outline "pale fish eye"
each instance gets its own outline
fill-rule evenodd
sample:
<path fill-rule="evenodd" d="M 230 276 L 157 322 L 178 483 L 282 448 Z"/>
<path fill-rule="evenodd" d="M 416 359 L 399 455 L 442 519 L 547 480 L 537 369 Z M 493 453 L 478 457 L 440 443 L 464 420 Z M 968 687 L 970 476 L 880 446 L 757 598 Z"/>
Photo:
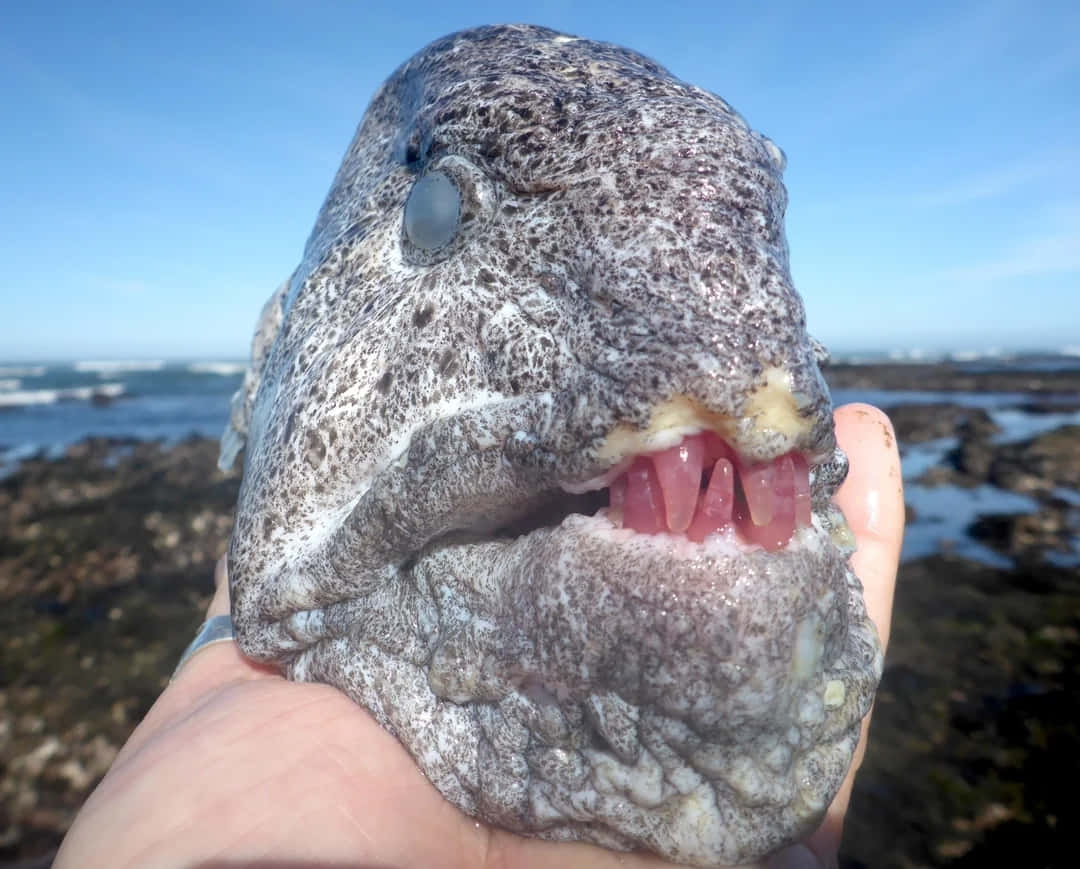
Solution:
<path fill-rule="evenodd" d="M 416 182 L 409 194 L 404 210 L 404 230 L 411 243 L 423 250 L 436 250 L 448 244 L 455 236 L 459 225 L 461 208 L 461 195 L 456 185 L 446 173 L 435 171 L 427 174 Z"/>

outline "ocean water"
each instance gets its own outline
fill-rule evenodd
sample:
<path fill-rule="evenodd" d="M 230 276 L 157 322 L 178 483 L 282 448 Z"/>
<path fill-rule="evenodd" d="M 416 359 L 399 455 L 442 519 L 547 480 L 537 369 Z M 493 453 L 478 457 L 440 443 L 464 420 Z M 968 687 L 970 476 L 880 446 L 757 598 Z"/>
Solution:
<path fill-rule="evenodd" d="M 171 362 L 147 360 L 131 362 L 107 361 L 85 361 L 70 363 L 0 363 L 0 474 L 9 473 L 20 460 L 39 453 L 60 456 L 68 446 L 89 436 L 174 442 L 192 434 L 220 437 L 228 416 L 230 399 L 241 383 L 246 364 L 236 360 L 205 362 Z"/>
<path fill-rule="evenodd" d="M 171 362 L 160 360 L 126 361 L 88 361 L 55 363 L 0 363 L 0 478 L 9 475 L 22 460 L 39 453 L 58 458 L 69 445 L 90 436 L 175 442 L 193 434 L 217 438 L 223 433 L 231 398 L 241 382 L 246 363 L 238 360 Z M 970 538 L 965 530 L 980 514 L 1031 512 L 1037 506 L 1031 499 L 986 485 L 967 490 L 949 486 L 925 487 L 916 481 L 929 468 L 941 461 L 956 441 L 945 439 L 905 447 L 904 468 L 907 501 L 916 511 L 905 538 L 904 559 L 916 558 L 944 549 L 991 564 L 1007 566 L 1010 560 Z M 1021 440 L 1069 423 L 1080 424 L 1080 412 L 1028 413 L 1020 407 L 1032 397 L 1020 392 L 980 393 L 835 389 L 834 402 L 865 401 L 885 408 L 911 402 L 957 404 L 985 409 L 1003 431 L 994 439 L 999 442 Z M 963 361 L 963 366 L 982 371 L 1012 369 L 1047 371 L 1080 369 L 1080 353 L 1013 358 L 997 356 Z M 1062 489 L 1059 496 L 1080 506 L 1080 493 Z"/>

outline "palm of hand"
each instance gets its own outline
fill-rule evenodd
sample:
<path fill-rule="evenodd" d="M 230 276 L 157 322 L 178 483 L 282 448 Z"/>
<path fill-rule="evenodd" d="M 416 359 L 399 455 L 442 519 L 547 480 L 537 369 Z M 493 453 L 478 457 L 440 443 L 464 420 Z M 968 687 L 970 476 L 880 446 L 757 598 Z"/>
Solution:
<path fill-rule="evenodd" d="M 424 777 L 406 751 L 362 709 L 337 690 L 321 685 L 289 683 L 271 671 L 250 664 L 231 643 L 212 646 L 189 661 L 133 734 L 109 772 L 80 813 L 54 864 L 59 869 L 66 866 L 305 867 L 536 867 L 661 867 L 673 865 L 650 856 L 619 854 L 584 844 L 549 843 L 487 828 L 450 806 Z M 837 497 L 860 543 L 854 566 L 867 588 L 867 604 L 885 643 L 904 512 L 898 461 L 886 418 L 870 408 L 850 407 L 837 411 L 838 436 L 852 460 L 853 473 Z M 821 828 L 808 844 L 816 855 L 835 854 L 854 769 Z M 209 613 L 228 612 L 227 583 L 221 583 Z"/>

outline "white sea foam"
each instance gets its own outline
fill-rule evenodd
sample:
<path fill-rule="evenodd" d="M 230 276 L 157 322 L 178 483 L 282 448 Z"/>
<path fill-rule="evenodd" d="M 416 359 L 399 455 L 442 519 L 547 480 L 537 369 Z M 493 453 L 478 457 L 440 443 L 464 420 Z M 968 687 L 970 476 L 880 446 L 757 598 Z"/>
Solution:
<path fill-rule="evenodd" d="M 22 390 L 7 392 L 0 392 L 0 407 L 17 407 L 51 404 L 63 401 L 91 401 L 97 399 L 112 399 L 122 396 L 125 391 L 124 385 L 120 383 L 106 383 L 99 386 L 90 386 L 61 389 Z"/>
<path fill-rule="evenodd" d="M 7 393 L 0 393 L 0 407 L 13 407 L 55 403 L 59 398 L 60 390 L 27 390 L 25 391 L 15 391 Z"/>
<path fill-rule="evenodd" d="M 2 378 L 0 381 L 0 392 L 6 392 L 18 390 L 21 385 L 21 380 L 17 378 Z"/>
<path fill-rule="evenodd" d="M 232 376 L 244 373 L 247 368 L 247 364 L 243 362 L 223 362 L 200 362 L 192 363 L 187 366 L 187 371 L 191 373 L 202 374 L 213 374 L 223 376 Z"/>
<path fill-rule="evenodd" d="M 922 348 L 915 347 L 906 349 L 894 349 L 889 351 L 888 356 L 890 361 L 902 363 L 920 363 L 937 362 L 942 358 L 942 354 L 927 351 Z"/>
<path fill-rule="evenodd" d="M 131 361 L 115 360 L 95 361 L 78 361 L 73 364 L 73 370 L 80 372 L 105 373 L 115 374 L 127 372 L 158 371 L 165 367 L 165 360 L 135 360 Z"/>
<path fill-rule="evenodd" d="M 993 346 L 980 350 L 961 350 L 953 351 L 948 354 L 949 359 L 956 362 L 966 363 L 989 359 L 1001 360 L 999 359 L 1010 358 L 1002 348 L 997 346 Z"/>
<path fill-rule="evenodd" d="M 48 367 L 40 364 L 39 366 L 0 366 L 0 377 L 33 377 L 42 376 Z"/>

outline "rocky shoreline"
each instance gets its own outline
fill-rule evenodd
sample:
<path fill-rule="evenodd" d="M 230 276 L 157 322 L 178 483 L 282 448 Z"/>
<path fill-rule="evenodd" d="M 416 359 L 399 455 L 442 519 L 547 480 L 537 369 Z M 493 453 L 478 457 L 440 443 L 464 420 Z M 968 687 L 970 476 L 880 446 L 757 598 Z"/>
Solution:
<path fill-rule="evenodd" d="M 874 719 L 870 750 L 853 799 L 841 865 L 849 867 L 1057 866 L 1076 833 L 1073 787 L 1080 762 L 1080 570 L 1076 565 L 1080 516 L 1080 426 L 1063 424 L 1002 444 L 998 426 L 986 411 L 962 403 L 894 405 L 889 409 L 905 452 L 941 445 L 940 456 L 918 477 L 918 486 L 985 487 L 1030 498 L 1031 510 L 981 514 L 968 532 L 1013 564 L 999 568 L 944 553 L 904 563 L 899 581 L 892 639 Z M 211 591 L 213 563 L 226 547 L 239 481 L 238 474 L 215 471 L 216 442 L 193 438 L 175 445 L 94 439 L 75 444 L 61 459 L 34 458 L 0 484 L 0 864 L 45 864 L 77 809 L 162 687 L 199 622 Z M 949 389 L 1025 391 L 1027 415 L 1080 409 L 1080 372 L 978 378 L 933 366 L 834 366 L 826 372 L 834 387 Z"/>
<path fill-rule="evenodd" d="M 1024 393 L 1038 407 L 1045 396 L 1057 396 L 1074 409 L 1080 406 L 1080 361 L 1075 366 L 1056 370 L 1029 369 L 1021 367 L 1006 369 L 955 362 L 930 362 L 932 363 L 829 364 L 824 372 L 832 389 L 910 390 L 942 392 L 1009 393 Z"/>
<path fill-rule="evenodd" d="M 79 806 L 109 766 L 120 746 L 163 688 L 179 656 L 200 622 L 211 592 L 214 561 L 225 551 L 240 477 L 215 471 L 217 443 L 195 438 L 166 449 L 160 444 L 95 439 L 76 444 L 60 460 L 33 459 L 0 484 L 0 815 L 0 863 L 45 854 L 54 850 Z"/>

